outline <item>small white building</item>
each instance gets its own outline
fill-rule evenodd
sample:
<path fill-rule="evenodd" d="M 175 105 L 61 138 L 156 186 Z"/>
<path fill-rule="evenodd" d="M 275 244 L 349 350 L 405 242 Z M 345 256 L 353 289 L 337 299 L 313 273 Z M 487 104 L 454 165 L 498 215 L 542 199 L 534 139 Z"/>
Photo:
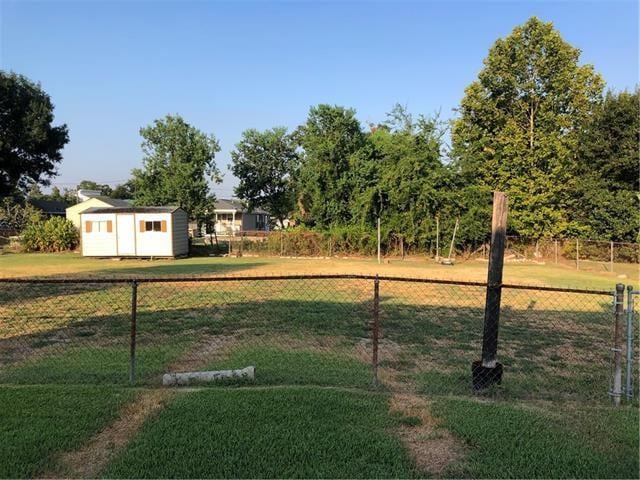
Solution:
<path fill-rule="evenodd" d="M 180 207 L 114 207 L 112 208 L 91 208 L 81 213 L 81 247 L 83 256 L 104 257 L 178 257 L 188 255 L 189 246 L 188 233 L 188 214 Z"/>

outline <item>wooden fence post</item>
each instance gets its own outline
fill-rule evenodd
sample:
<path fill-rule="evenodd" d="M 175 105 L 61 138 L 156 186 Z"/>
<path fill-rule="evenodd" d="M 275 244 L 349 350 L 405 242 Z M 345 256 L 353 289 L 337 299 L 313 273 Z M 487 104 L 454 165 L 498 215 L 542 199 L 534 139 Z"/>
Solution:
<path fill-rule="evenodd" d="M 497 362 L 497 354 L 501 296 L 504 259 L 504 252 L 506 244 L 506 232 L 508 205 L 506 195 L 502 192 L 495 191 L 493 198 L 492 229 L 489 259 L 483 334 L 482 357 L 480 361 L 472 362 L 472 377 L 474 389 L 479 390 L 485 389 L 495 383 L 500 383 L 502 376 L 502 364 Z"/>
<path fill-rule="evenodd" d="M 610 269 L 613 274 L 614 271 L 614 243 L 612 240 L 610 243 Z"/>

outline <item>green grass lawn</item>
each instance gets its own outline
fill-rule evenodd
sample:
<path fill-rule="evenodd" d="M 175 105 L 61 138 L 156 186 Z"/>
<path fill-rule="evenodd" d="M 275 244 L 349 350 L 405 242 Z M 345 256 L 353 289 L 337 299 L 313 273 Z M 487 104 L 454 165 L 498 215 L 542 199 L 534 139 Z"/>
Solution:
<path fill-rule="evenodd" d="M 417 473 L 400 442 L 392 432 L 398 421 L 387 415 L 388 406 L 384 394 L 358 393 L 312 388 L 280 388 L 276 389 L 214 389 L 181 395 L 143 426 L 124 453 L 113 462 L 103 474 L 108 478 L 413 478 Z"/>
<path fill-rule="evenodd" d="M 375 259 L 365 258 L 298 259 L 270 257 L 195 257 L 177 260 L 142 260 L 130 259 L 115 261 L 107 259 L 85 258 L 76 253 L 32 253 L 26 254 L 6 253 L 0 255 L 0 275 L 9 277 L 89 275 L 101 277 L 119 275 L 139 276 L 180 275 L 221 275 L 347 273 L 373 274 L 459 280 L 486 281 L 487 263 L 476 260 L 462 261 L 453 266 L 443 266 L 422 257 L 407 260 L 391 259 L 389 263 L 379 265 Z M 557 264 L 514 263 L 506 262 L 505 266 L 504 283 L 531 284 L 576 288 L 603 288 L 612 289 L 616 282 L 640 285 L 640 270 L 636 264 L 615 264 L 615 273 L 608 272 L 604 263 L 583 262 L 583 270 L 577 270 L 570 264 Z M 620 274 L 627 275 L 625 279 L 616 278 Z"/>
<path fill-rule="evenodd" d="M 36 476 L 51 466 L 55 459 L 56 454 L 76 448 L 116 417 L 121 407 L 134 396 L 135 391 L 93 386 L 47 386 L 0 387 L 0 478 L 26 478 Z"/>
<path fill-rule="evenodd" d="M 449 473 L 454 477 L 492 478 L 639 478 L 639 413 L 637 407 L 628 407 L 616 410 L 609 407 L 591 408 L 577 405 L 567 406 L 558 405 L 541 408 L 513 405 L 497 402 L 481 402 L 470 400 L 441 398 L 434 401 L 434 413 L 443 419 L 443 425 L 469 445 L 469 452 L 464 464 L 453 467 Z"/>
<path fill-rule="evenodd" d="M 137 385 L 159 387 L 161 375 L 167 371 L 239 368 L 254 364 L 257 376 L 255 382 L 221 385 L 178 396 L 167 408 L 148 420 L 131 444 L 104 474 L 108 476 L 252 476 L 358 477 L 418 475 L 394 432 L 401 420 L 389 414 L 386 393 L 371 388 L 372 280 L 306 280 L 204 282 L 140 284 L 138 288 Z M 414 391 L 433 402 L 435 414 L 466 447 L 465 461 L 452 467 L 449 475 L 479 477 L 637 477 L 638 412 L 627 407 L 616 411 L 608 406 L 611 346 L 611 296 L 504 289 L 498 359 L 506 366 L 502 384 L 480 399 L 470 391 L 470 363 L 480 355 L 485 288 L 480 287 L 380 281 L 381 373 L 394 376 L 395 388 Z M 134 389 L 121 389 L 128 384 L 131 285 L 83 282 L 78 284 L 0 285 L 0 384 L 23 385 L 0 387 L 0 429 L 0 476 L 27 477 L 42 471 L 60 451 L 74 449 L 113 417 L 120 406 L 134 395 Z M 121 261 L 85 259 L 73 254 L 0 255 L 1 274 L 62 276 L 80 274 L 106 275 L 337 273 L 371 273 L 484 281 L 487 265 L 474 261 L 450 267 L 411 261 L 380 265 L 370 260 L 303 260 L 252 258 L 194 258 L 176 261 Z M 544 265 L 507 265 L 505 282 L 610 289 L 616 277 Z"/>
<path fill-rule="evenodd" d="M 371 367 L 344 354 L 329 351 L 323 352 L 316 352 L 304 349 L 288 350 L 281 348 L 272 347 L 268 346 L 250 346 L 233 349 L 227 357 L 211 363 L 207 365 L 207 369 L 221 370 L 241 368 L 250 365 L 256 367 L 256 379 L 250 383 L 257 385 L 303 385 L 336 386 L 359 388 L 369 388 L 372 384 Z"/>

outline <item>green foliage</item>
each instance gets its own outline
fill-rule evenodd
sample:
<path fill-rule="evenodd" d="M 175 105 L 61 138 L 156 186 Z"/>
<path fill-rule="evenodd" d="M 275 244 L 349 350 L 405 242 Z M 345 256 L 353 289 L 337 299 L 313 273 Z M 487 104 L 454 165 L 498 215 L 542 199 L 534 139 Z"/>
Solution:
<path fill-rule="evenodd" d="M 498 40 L 491 49 L 477 80 L 467 87 L 460 108 L 460 117 L 453 124 L 452 139 L 457 166 L 469 182 L 508 192 L 509 197 L 511 229 L 519 235 L 535 238 L 565 234 L 575 229 L 567 205 L 573 194 L 571 186 L 577 170 L 576 153 L 579 145 L 581 128 L 598 107 L 604 82 L 590 65 L 578 65 L 580 51 L 566 43 L 552 25 L 533 17 L 521 26 L 516 27 L 508 37 Z"/>
<path fill-rule="evenodd" d="M 298 169 L 299 159 L 297 151 L 297 145 L 293 135 L 287 133 L 286 128 L 278 127 L 262 132 L 252 129 L 244 131 L 242 140 L 236 145 L 236 149 L 231 153 L 232 163 L 230 167 L 233 173 L 240 181 L 235 190 L 236 195 L 247 202 L 249 209 L 262 208 L 267 211 L 283 225 L 283 221 L 287 218 L 293 210 L 295 201 L 292 180 Z"/>
<path fill-rule="evenodd" d="M 99 191 L 101 195 L 107 196 L 111 196 L 113 190 L 109 185 L 105 184 L 99 184 L 93 181 L 87 180 L 83 180 L 77 185 L 77 189 L 83 189 Z"/>
<path fill-rule="evenodd" d="M 214 198 L 209 192 L 209 181 L 220 182 L 220 173 L 214 161 L 215 155 L 220 149 L 218 142 L 213 135 L 207 135 L 186 122 L 179 116 L 167 115 L 164 119 L 156 120 L 153 125 L 141 129 L 140 133 L 143 139 L 142 147 L 145 155 L 142 169 L 134 169 L 132 181 L 134 189 L 134 201 L 136 205 L 177 205 L 185 209 L 191 217 L 201 222 L 212 211 Z"/>
<path fill-rule="evenodd" d="M 30 219 L 22 234 L 22 244 L 25 251 L 59 252 L 73 249 L 78 245 L 79 239 L 78 231 L 71 221 L 61 217 L 52 217 L 44 221 L 40 217 L 36 216 Z"/>
<path fill-rule="evenodd" d="M 350 161 L 365 145 L 365 135 L 352 109 L 322 104 L 310 109 L 307 121 L 299 130 L 300 142 L 304 150 L 297 183 L 298 193 L 298 218 L 309 226 L 328 227 L 332 225 L 349 223 L 352 218 L 350 203 L 352 182 L 350 172 Z"/>
<path fill-rule="evenodd" d="M 120 199 L 134 199 L 134 187 L 133 182 L 130 180 L 122 184 L 119 184 L 113 189 L 111 194 L 111 198 Z"/>
<path fill-rule="evenodd" d="M 14 201 L 12 198 L 7 197 L 2 200 L 2 206 L 0 210 L 0 222 L 7 226 L 20 232 L 30 223 L 36 222 L 42 220 L 42 216 L 40 211 L 27 202 L 22 203 Z"/>
<path fill-rule="evenodd" d="M 24 193 L 34 184 L 48 185 L 50 177 L 56 175 L 56 167 L 62 158 L 62 149 L 69 140 L 67 125 L 53 126 L 54 108 L 50 98 L 42 88 L 25 77 L 14 73 L 8 73 L 0 70 L 0 198 L 20 192 Z"/>
<path fill-rule="evenodd" d="M 639 187 L 638 162 L 638 146 L 640 142 L 640 90 L 636 89 L 633 93 L 623 92 L 617 94 L 609 92 L 583 131 L 579 151 L 579 176 L 572 186 L 574 193 L 572 200 L 574 222 L 581 225 L 587 237 L 621 241 L 637 241 L 640 228 L 640 212 L 637 192 Z"/>

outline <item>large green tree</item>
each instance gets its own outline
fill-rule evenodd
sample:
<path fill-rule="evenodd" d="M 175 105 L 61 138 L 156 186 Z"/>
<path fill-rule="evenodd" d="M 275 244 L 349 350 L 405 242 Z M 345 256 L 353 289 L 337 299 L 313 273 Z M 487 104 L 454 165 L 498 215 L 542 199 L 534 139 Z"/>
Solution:
<path fill-rule="evenodd" d="M 637 194 L 639 187 L 638 150 L 640 143 L 640 89 L 633 92 L 607 93 L 604 100 L 583 130 L 579 148 L 579 175 L 572 186 L 575 193 L 572 203 L 574 221 L 581 225 L 587 237 L 619 241 L 637 241 L 640 225 L 640 211 Z"/>
<path fill-rule="evenodd" d="M 220 182 L 221 176 L 215 162 L 215 155 L 220 149 L 218 142 L 213 135 L 207 135 L 186 122 L 179 116 L 168 115 L 163 119 L 154 121 L 153 125 L 142 128 L 139 132 L 143 139 L 142 148 L 144 153 L 143 168 L 132 170 L 132 181 L 135 196 L 133 201 L 138 205 L 179 205 L 187 211 L 191 217 L 200 222 L 212 211 L 214 198 L 209 189 L 209 181 Z"/>
<path fill-rule="evenodd" d="M 568 206 L 573 193 L 570 187 L 577 170 L 577 155 L 581 130 L 600 102 L 604 82 L 591 65 L 579 65 L 580 51 L 565 42 L 553 26 L 534 17 L 492 46 L 476 81 L 467 87 L 459 109 L 460 117 L 453 122 L 452 137 L 454 157 L 460 170 L 471 183 L 508 192 L 510 201 L 510 226 L 520 235 L 535 239 L 551 235 L 579 233 L 579 226 L 571 222 Z"/>
<path fill-rule="evenodd" d="M 360 154 L 355 156 L 352 163 L 353 177 L 353 211 L 361 213 L 361 220 L 372 226 L 374 218 L 380 213 L 384 233 L 398 235 L 410 243 L 426 245 L 435 235 L 434 220 L 440 207 L 440 196 L 437 188 L 443 173 L 441 154 L 443 131 L 437 119 L 420 116 L 416 119 L 402 106 L 396 105 L 389 114 L 386 122 L 374 128 L 366 138 L 371 147 L 362 149 Z"/>
<path fill-rule="evenodd" d="M 300 220 L 309 225 L 323 227 L 338 224 L 346 224 L 351 221 L 352 215 L 350 204 L 352 185 L 350 173 L 350 161 L 365 145 L 365 136 L 354 110 L 336 106 L 322 104 L 311 108 L 306 123 L 299 128 L 300 144 L 304 150 L 297 182 L 297 203 Z"/>
<path fill-rule="evenodd" d="M 295 197 L 292 181 L 298 169 L 299 159 L 296 140 L 283 126 L 261 132 L 251 128 L 243 132 L 242 139 L 231 153 L 232 162 L 230 166 L 232 172 L 239 180 L 239 184 L 235 189 L 236 195 L 247 203 L 250 209 L 261 207 L 266 210 L 284 226 L 284 221 L 293 211 L 295 203 Z"/>
<path fill-rule="evenodd" d="M 56 168 L 62 157 L 62 149 L 69 140 L 67 125 L 53 126 L 54 108 L 52 101 L 39 85 L 34 83 L 22 75 L 0 71 L 0 198 L 19 193 L 25 193 L 34 185 L 49 185 L 51 177 L 56 175 Z"/>

